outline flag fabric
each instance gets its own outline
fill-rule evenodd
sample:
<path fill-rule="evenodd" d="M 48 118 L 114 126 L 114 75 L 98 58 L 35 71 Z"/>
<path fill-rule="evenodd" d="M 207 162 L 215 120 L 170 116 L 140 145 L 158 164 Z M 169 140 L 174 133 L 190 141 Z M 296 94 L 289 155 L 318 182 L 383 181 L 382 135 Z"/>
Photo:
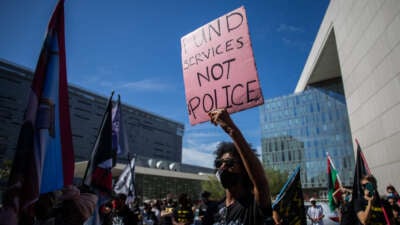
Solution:
<path fill-rule="evenodd" d="M 133 201 L 135 197 L 135 189 L 134 185 L 135 183 L 135 172 L 134 174 L 135 168 L 135 158 L 132 158 L 129 164 L 127 164 L 114 186 L 114 192 L 117 194 L 123 194 L 127 196 L 127 202 L 126 202 L 128 205 L 133 202 Z"/>
<path fill-rule="evenodd" d="M 23 124 L 21 128 L 18 140 L 17 147 L 8 183 L 8 187 L 11 189 L 18 187 L 18 191 L 19 205 L 24 208 L 36 201 L 41 193 L 45 193 L 61 189 L 63 186 L 72 184 L 74 173 L 74 155 L 70 120 L 66 64 L 64 21 L 64 1 L 60 0 L 58 3 L 52 15 L 34 74 Z"/>
<path fill-rule="evenodd" d="M 371 172 L 369 168 L 365 157 L 362 151 L 359 143 L 357 139 L 356 141 L 357 147 L 357 152 L 355 169 L 353 183 L 352 197 L 353 195 L 352 201 L 354 202 L 355 199 L 358 199 L 363 198 L 364 193 L 360 182 L 363 176 L 367 175 L 371 175 Z M 385 208 L 382 204 L 379 194 L 377 190 L 375 190 L 375 194 L 374 197 L 379 204 L 380 202 L 381 212 L 383 215 L 380 215 L 385 219 L 386 223 L 386 224 L 390 225 L 391 224 L 387 213 Z"/>
<path fill-rule="evenodd" d="M 91 158 L 88 163 L 84 178 L 84 184 L 97 190 L 110 194 L 112 193 L 112 175 L 111 170 L 115 163 L 116 155 L 115 157 L 115 152 L 112 147 L 112 100 L 113 92 L 108 101 L 101 125 L 99 131 L 98 135 L 93 148 Z"/>
<path fill-rule="evenodd" d="M 335 192 L 341 187 L 341 183 L 339 178 L 338 173 L 329 154 L 327 154 L 327 165 L 328 185 L 328 198 L 329 206 L 332 211 L 336 208 L 338 207 L 333 198 L 340 199 L 342 194 L 341 191 Z M 336 192 L 335 196 L 332 195 Z"/>
<path fill-rule="evenodd" d="M 117 155 L 125 155 L 128 151 L 129 147 L 128 146 L 127 135 L 123 125 L 122 110 L 122 109 L 120 101 L 120 97 L 118 94 L 118 99 L 117 104 L 113 107 L 112 112 L 112 137 L 113 151 L 116 151 Z"/>
<path fill-rule="evenodd" d="M 95 209 L 93 213 L 84 223 L 84 225 L 102 225 L 103 223 L 102 219 L 99 212 L 100 212 L 100 207 L 111 199 L 109 195 L 100 193 L 97 192 L 99 191 L 95 191 L 98 197 L 98 200 L 96 204 Z"/>
<path fill-rule="evenodd" d="M 279 215 L 283 220 L 284 224 L 301 225 L 306 225 L 307 223 L 305 212 L 304 201 L 301 184 L 300 175 L 300 167 L 298 167 L 293 173 L 281 190 L 272 206 L 273 210 L 277 211 Z"/>
<path fill-rule="evenodd" d="M 357 152 L 355 169 L 354 173 L 353 184 L 353 189 L 352 194 L 353 198 L 362 198 L 364 194 L 360 183 L 361 179 L 364 175 L 368 175 L 371 174 L 370 170 L 367 164 L 366 160 L 359 144 L 356 140 L 357 146 Z"/>

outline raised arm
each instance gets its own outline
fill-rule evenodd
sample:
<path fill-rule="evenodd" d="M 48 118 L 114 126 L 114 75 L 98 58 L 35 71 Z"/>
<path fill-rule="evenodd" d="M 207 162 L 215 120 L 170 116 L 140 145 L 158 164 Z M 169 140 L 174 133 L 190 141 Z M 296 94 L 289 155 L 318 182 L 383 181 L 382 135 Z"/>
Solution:
<path fill-rule="evenodd" d="M 336 205 L 339 204 L 339 200 L 336 198 L 336 194 L 340 191 L 342 191 L 342 187 L 338 188 L 334 193 L 333 191 L 332 197 L 334 201 L 334 202 Z"/>
<path fill-rule="evenodd" d="M 228 112 L 224 109 L 216 109 L 216 110 L 209 112 L 209 114 L 211 121 L 214 125 L 220 125 L 223 130 L 231 137 L 236 148 L 240 156 L 246 171 L 253 185 L 253 193 L 257 202 L 260 207 L 267 209 L 271 208 L 271 201 L 269 187 L 267 179 L 262 165 L 257 157 L 251 149 L 241 132 L 232 120 Z"/>

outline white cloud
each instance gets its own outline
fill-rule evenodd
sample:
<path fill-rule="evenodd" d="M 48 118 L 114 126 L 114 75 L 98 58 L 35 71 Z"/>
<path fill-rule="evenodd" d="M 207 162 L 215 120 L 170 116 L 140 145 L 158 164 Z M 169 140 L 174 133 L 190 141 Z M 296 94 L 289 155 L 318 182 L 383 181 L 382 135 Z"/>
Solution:
<path fill-rule="evenodd" d="M 96 73 L 101 76 L 111 76 L 115 74 L 116 74 L 117 68 L 113 67 L 97 66 L 96 69 Z"/>
<path fill-rule="evenodd" d="M 221 136 L 221 133 L 219 132 L 186 132 L 185 135 L 189 139 L 209 139 L 213 138 L 214 139 Z"/>
<path fill-rule="evenodd" d="M 218 127 L 216 127 L 210 124 L 203 124 L 196 126 L 191 126 L 186 124 L 185 132 L 183 142 L 182 159 L 183 163 L 194 165 L 210 167 L 213 168 L 213 164 L 215 156 L 213 153 L 216 149 L 218 144 L 222 141 L 232 141 L 230 137 Z M 256 149 L 260 159 L 261 157 L 261 145 L 253 138 L 258 138 L 258 134 L 260 133 L 259 128 L 255 129 L 246 129 L 242 130 L 245 134 L 247 140 L 252 144 L 252 148 Z"/>
<path fill-rule="evenodd" d="M 130 82 L 125 83 L 119 86 L 121 89 L 124 88 L 131 88 L 135 90 L 142 91 L 161 91 L 168 90 L 170 87 L 164 82 L 159 81 L 154 79 L 144 79 L 146 80 L 142 80 Z"/>
<path fill-rule="evenodd" d="M 287 38 L 283 37 L 285 38 L 282 38 L 283 43 L 289 46 L 297 48 L 301 50 L 305 50 L 306 47 L 306 43 L 302 41 L 298 41 Z"/>
<path fill-rule="evenodd" d="M 191 147 L 183 147 L 182 152 L 182 159 L 183 163 L 187 164 L 200 166 L 205 167 L 213 168 L 213 164 L 214 162 L 215 156 L 213 153 L 215 150 L 219 142 L 212 142 L 214 143 L 206 144 L 199 144 L 196 146 L 192 144 Z M 261 156 L 261 146 L 257 146 L 256 148 L 259 160 L 262 161 Z"/>
<path fill-rule="evenodd" d="M 255 147 L 256 151 L 258 155 L 259 160 L 262 162 L 262 155 L 261 146 L 259 145 Z"/>
<path fill-rule="evenodd" d="M 191 150 L 192 149 L 199 152 L 203 152 L 208 154 L 212 154 L 216 149 L 216 148 L 219 143 L 219 141 L 206 143 L 201 143 L 198 141 L 196 141 L 192 139 L 188 141 L 186 146 L 183 147 Z"/>
<path fill-rule="evenodd" d="M 80 83 L 84 82 L 85 86 L 97 86 L 109 88 L 113 88 L 115 90 L 124 89 L 128 89 L 132 91 L 149 91 L 153 92 L 158 91 L 174 90 L 175 88 L 160 79 L 156 78 L 151 78 L 139 80 L 132 81 L 126 80 L 125 76 L 121 73 L 119 68 L 114 66 L 97 66 L 94 71 L 92 75 L 85 77 L 84 81 L 79 81 Z"/>
<path fill-rule="evenodd" d="M 292 32 L 296 33 L 303 32 L 305 31 L 300 27 L 293 26 L 291 25 L 284 24 L 280 24 L 278 28 L 277 29 L 278 32 Z"/>
<path fill-rule="evenodd" d="M 214 157 L 212 153 L 203 152 L 203 151 L 193 148 L 183 148 L 182 152 L 183 160 L 182 158 L 183 163 L 187 164 L 200 166 L 205 167 L 213 168 Z"/>
<path fill-rule="evenodd" d="M 103 81 L 105 80 L 101 81 L 98 83 L 101 87 L 112 87 L 113 86 L 112 82 L 108 81 Z"/>
<path fill-rule="evenodd" d="M 164 91 L 172 89 L 169 85 L 164 82 L 159 81 L 156 79 L 148 79 L 129 82 L 118 81 L 106 80 L 101 78 L 101 76 L 92 76 L 86 78 L 85 85 L 90 85 L 88 86 L 97 85 L 103 87 L 112 88 L 116 90 L 121 89 L 128 89 L 134 91 L 149 91 L 153 92 L 158 91 Z"/>
<path fill-rule="evenodd" d="M 192 138 L 186 140 L 185 145 L 182 150 L 182 159 L 183 163 L 192 165 L 196 165 L 206 167 L 213 168 L 214 157 L 213 152 L 215 151 L 217 144 L 218 146 L 219 141 L 210 142 L 208 141 L 200 141 L 200 140 L 196 138 L 192 139 Z"/>

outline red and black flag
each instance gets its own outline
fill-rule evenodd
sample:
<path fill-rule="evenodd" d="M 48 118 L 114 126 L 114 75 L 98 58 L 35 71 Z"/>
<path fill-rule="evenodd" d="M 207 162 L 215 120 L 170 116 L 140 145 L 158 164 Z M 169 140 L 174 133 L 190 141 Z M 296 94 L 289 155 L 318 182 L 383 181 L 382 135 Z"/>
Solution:
<path fill-rule="evenodd" d="M 60 0 L 58 3 L 52 15 L 34 74 L 23 124 L 20 131 L 12 168 L 9 179 L 7 196 L 3 201 L 4 205 L 14 205 L 17 210 L 24 209 L 32 203 L 36 201 L 41 193 L 46 193 L 61 189 L 63 186 L 72 184 L 74 173 L 74 155 L 70 120 L 66 63 L 64 23 L 64 1 Z"/>
<path fill-rule="evenodd" d="M 363 197 L 363 190 L 361 185 L 360 182 L 363 176 L 368 175 L 372 174 L 371 173 L 366 160 L 359 144 L 357 140 L 356 139 L 357 148 L 355 169 L 354 173 L 353 186 L 353 190 L 352 195 L 354 199 L 361 198 Z"/>
<path fill-rule="evenodd" d="M 113 149 L 112 138 L 112 98 L 114 93 L 113 91 L 108 101 L 101 125 L 99 130 L 98 135 L 93 148 L 91 158 L 88 163 L 84 178 L 84 184 L 88 186 L 107 193 L 112 194 L 112 176 L 111 169 L 115 166 L 116 158 L 116 149 Z"/>
<path fill-rule="evenodd" d="M 360 199 L 363 198 L 364 192 L 360 180 L 366 175 L 371 175 L 371 173 L 364 155 L 362 151 L 359 143 L 357 139 L 356 138 L 357 149 L 357 153 L 355 169 L 354 176 L 353 185 L 353 189 L 352 193 L 353 199 L 352 198 L 353 203 L 356 199 Z M 375 210 L 377 215 L 373 215 L 372 217 L 380 217 L 387 222 L 385 223 L 389 225 L 391 224 L 387 213 L 385 208 L 382 204 L 379 194 L 377 190 L 375 190 L 374 194 L 374 198 L 380 204 L 380 208 L 379 210 Z"/>
<path fill-rule="evenodd" d="M 293 173 L 281 190 L 272 206 L 273 210 L 277 211 L 279 215 L 283 220 L 284 224 L 303 225 L 307 224 L 305 213 L 304 200 L 302 190 L 300 175 L 300 167 L 298 167 Z"/>

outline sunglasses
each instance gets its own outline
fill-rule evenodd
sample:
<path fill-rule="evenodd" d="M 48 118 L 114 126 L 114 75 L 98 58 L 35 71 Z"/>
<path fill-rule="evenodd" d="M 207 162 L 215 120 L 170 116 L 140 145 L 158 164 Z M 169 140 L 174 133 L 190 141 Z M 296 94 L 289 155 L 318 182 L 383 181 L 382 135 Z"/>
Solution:
<path fill-rule="evenodd" d="M 361 184 L 363 190 L 364 189 L 365 189 L 371 185 L 372 185 L 372 184 L 368 182 L 369 183 Z"/>
<path fill-rule="evenodd" d="M 229 168 L 230 168 L 234 166 L 238 161 L 232 158 L 228 158 L 226 159 L 217 159 L 216 158 L 215 163 L 214 162 L 216 168 L 220 168 L 222 165 L 223 164 L 227 165 L 225 166 Z"/>

